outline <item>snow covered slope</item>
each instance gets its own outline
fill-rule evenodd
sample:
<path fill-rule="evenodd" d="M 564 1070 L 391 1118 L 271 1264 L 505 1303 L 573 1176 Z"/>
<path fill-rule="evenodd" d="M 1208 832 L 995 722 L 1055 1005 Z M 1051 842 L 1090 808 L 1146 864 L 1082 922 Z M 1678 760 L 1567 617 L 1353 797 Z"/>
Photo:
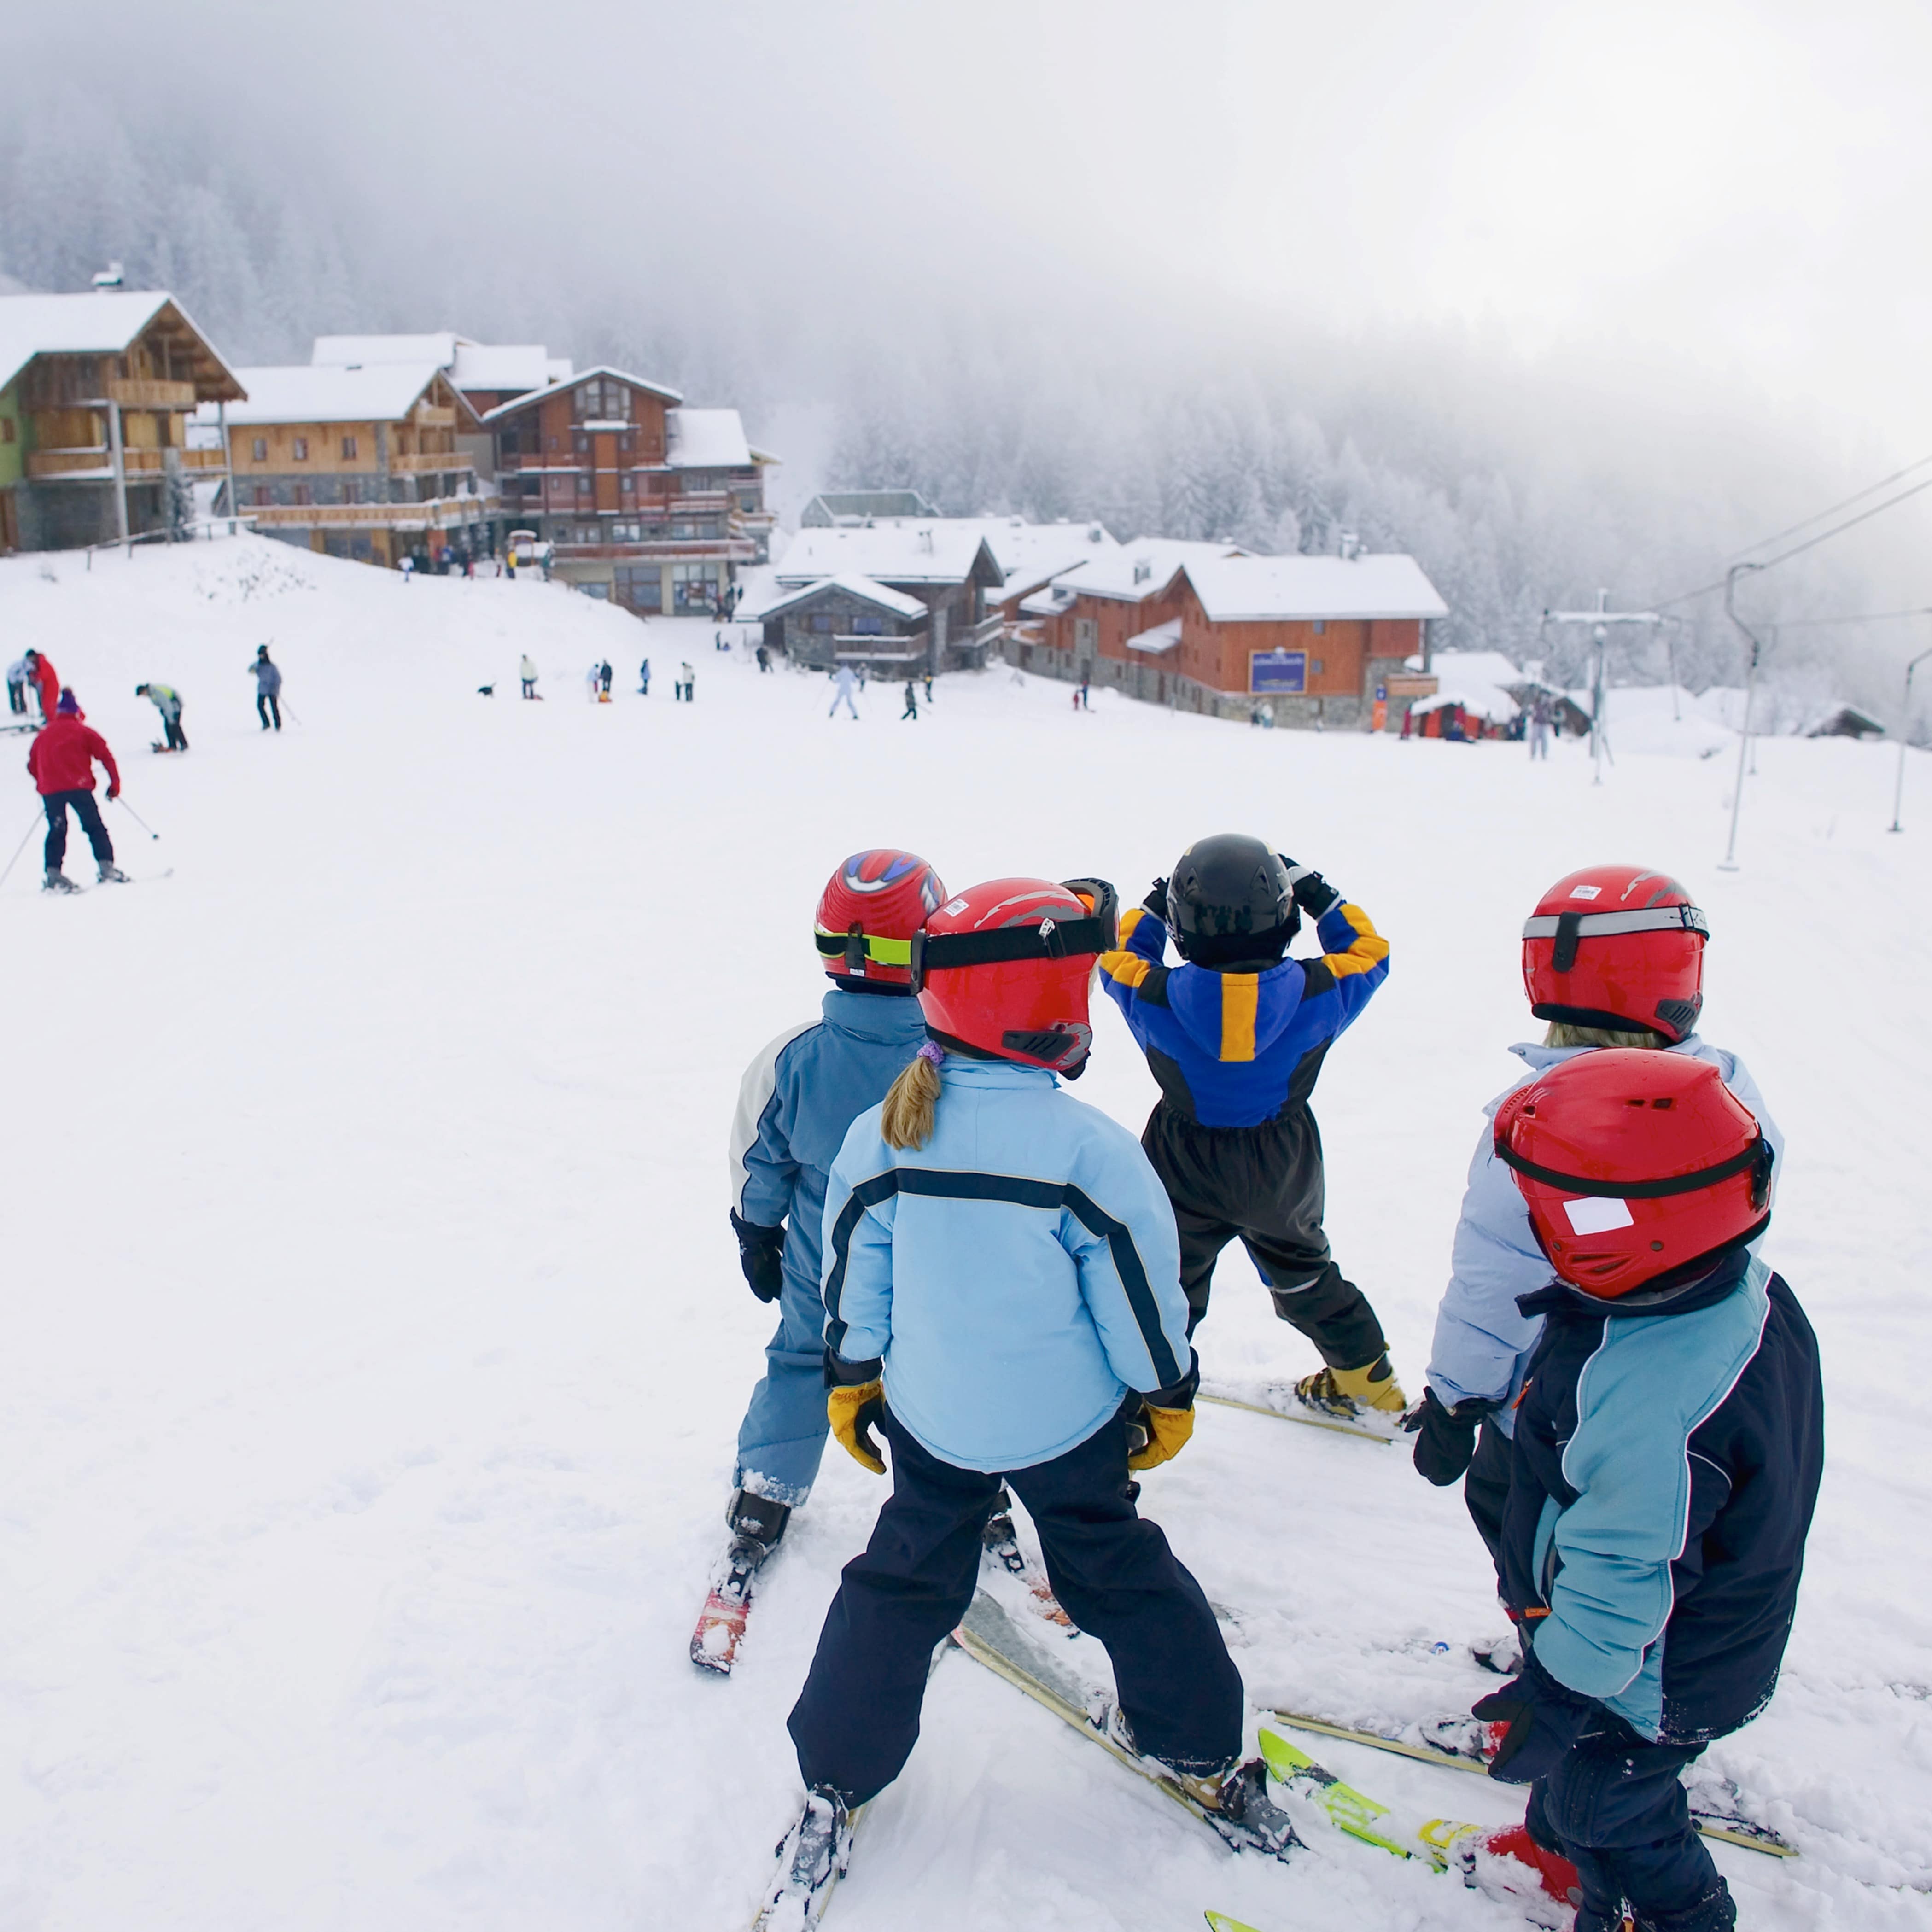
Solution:
<path fill-rule="evenodd" d="M 403 579 L 246 540 L 122 558 L 0 562 L 6 654 L 42 644 L 117 750 L 156 844 L 110 810 L 123 862 L 168 881 L 48 902 L 25 860 L 0 894 L 6 1348 L 0 1359 L 0 1926 L 8 1932 L 456 1932 L 742 1924 L 794 1798 L 784 1724 L 839 1569 L 867 1533 L 881 1487 L 837 1450 L 769 1580 L 736 1676 L 700 1678 L 684 1652 L 721 1525 L 734 1432 L 770 1321 L 742 1286 L 725 1219 L 724 1140 L 740 1067 L 766 1037 L 813 1012 L 821 982 L 808 929 L 818 884 L 848 850 L 886 841 L 920 848 L 957 884 L 1004 871 L 1111 875 L 1131 901 L 1192 836 L 1250 826 L 1330 874 L 1392 938 L 1389 985 L 1328 1061 L 1318 1090 L 1336 1254 L 1373 1297 L 1416 1390 L 1480 1105 L 1509 1080 L 1525 1034 L 1516 933 L 1540 887 L 1575 865 L 1626 856 L 1678 870 L 1712 916 L 1707 1031 L 1747 1057 L 1791 1142 L 1772 1248 L 1822 1333 L 1832 1456 L 1784 1685 L 1768 1715 L 1712 1753 L 1804 1856 L 1718 1852 L 1756 1932 L 1926 1927 L 1932 1876 L 1932 1431 L 1920 1382 L 1932 1349 L 1932 1218 L 1924 1174 L 1932 769 L 1914 754 L 1902 838 L 1888 838 L 1892 748 L 1767 740 L 1747 795 L 1738 874 L 1719 873 L 1732 766 L 1630 750 L 1594 790 L 1586 753 L 1249 730 L 1012 678 L 948 678 L 914 724 L 889 688 L 834 722 L 824 682 L 715 656 L 709 626 L 634 620 L 541 584 Z M 872 1814 L 833 1920 L 842 1932 L 1187 1928 L 1210 1903 L 1258 1926 L 1502 1927 L 1502 1907 L 1331 1835 L 1291 1870 L 1242 1860 L 1007 1688 L 958 1657 L 934 1677 L 920 1750 Z M 1428 1648 L 1495 1628 L 1486 1562 L 1456 1494 L 1429 1490 L 1396 1450 L 1208 1408 L 1185 1456 L 1148 1480 L 1146 1505 L 1240 1629 L 1237 1656 L 1255 1701 L 1472 1688 Z M 1211 1374 L 1313 1366 L 1236 1256 L 1199 1340 Z M 1385 1799 L 1499 1822 L 1521 1799 L 1480 1781 L 1336 1745 L 1321 1755 Z M 1155 1090 L 1111 1012 L 1082 1095 L 1137 1125 Z M 272 637 L 298 724 L 263 736 L 244 664 Z M 151 760 L 147 677 L 183 691 L 190 755 Z M 0 736 L 0 833 L 10 851 L 34 800 Z M 620 701 L 587 704 L 582 670 L 608 653 Z M 673 659 L 696 665 L 697 704 L 669 702 Z M 527 649 L 548 701 L 514 695 Z M 647 647 L 657 676 L 646 701 L 628 674 Z"/>

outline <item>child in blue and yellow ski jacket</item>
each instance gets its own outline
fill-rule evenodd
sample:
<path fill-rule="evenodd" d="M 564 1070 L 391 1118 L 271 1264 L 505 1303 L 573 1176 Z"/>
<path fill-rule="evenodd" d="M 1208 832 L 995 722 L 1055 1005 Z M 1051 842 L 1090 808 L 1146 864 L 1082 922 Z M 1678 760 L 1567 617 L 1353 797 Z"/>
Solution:
<path fill-rule="evenodd" d="M 1303 1385 L 1304 1399 L 1399 1412 L 1403 1399 L 1386 1362 L 1387 1340 L 1368 1300 L 1334 1262 L 1323 1227 L 1325 1192 L 1322 1144 L 1309 1102 L 1328 1050 L 1361 1012 L 1387 976 L 1389 946 L 1364 912 L 1310 871 L 1294 885 L 1298 906 L 1316 918 L 1322 956 L 1304 959 L 1280 956 L 1215 965 L 1165 964 L 1168 926 L 1150 902 L 1123 916 L 1120 950 L 1102 957 L 1102 982 L 1122 1012 L 1162 1092 L 1143 1133 L 1142 1146 L 1166 1188 L 1177 1218 L 1191 1331 L 1205 1316 L 1216 1258 L 1230 1240 L 1240 1238 L 1270 1288 L 1277 1312 L 1313 1341 L 1327 1366 Z"/>

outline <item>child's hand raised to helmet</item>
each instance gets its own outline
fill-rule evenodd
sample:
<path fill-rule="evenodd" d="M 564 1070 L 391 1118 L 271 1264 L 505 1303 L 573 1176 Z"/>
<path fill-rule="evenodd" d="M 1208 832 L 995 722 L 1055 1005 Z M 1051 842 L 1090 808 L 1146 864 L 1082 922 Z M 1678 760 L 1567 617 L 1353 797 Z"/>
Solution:
<path fill-rule="evenodd" d="M 1168 918 L 1168 879 L 1164 877 L 1154 879 L 1148 893 L 1141 903 L 1144 909 L 1165 922 Z"/>
<path fill-rule="evenodd" d="M 1312 867 L 1299 865 L 1283 854 L 1278 854 L 1286 868 L 1294 904 L 1311 918 L 1318 920 L 1341 901 L 1341 894 Z"/>

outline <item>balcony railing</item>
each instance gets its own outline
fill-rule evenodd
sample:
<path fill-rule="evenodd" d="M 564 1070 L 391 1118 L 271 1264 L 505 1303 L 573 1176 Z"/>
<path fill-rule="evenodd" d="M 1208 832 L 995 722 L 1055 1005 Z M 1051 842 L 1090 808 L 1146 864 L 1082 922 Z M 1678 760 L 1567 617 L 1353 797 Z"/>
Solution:
<path fill-rule="evenodd" d="M 420 454 L 391 454 L 388 466 L 392 475 L 416 475 L 445 472 L 469 472 L 473 466 L 470 459 L 455 452 Z"/>
<path fill-rule="evenodd" d="M 452 406 L 421 404 L 412 412 L 411 420 L 419 426 L 427 428 L 454 428 L 457 420 L 457 412 Z"/>
<path fill-rule="evenodd" d="M 495 511 L 494 494 L 444 497 L 416 503 L 285 505 L 242 505 L 240 514 L 263 526 L 310 528 L 382 528 L 404 531 L 456 527 Z"/>
<path fill-rule="evenodd" d="M 111 380 L 106 385 L 106 399 L 124 407 L 173 410 L 193 410 L 198 403 L 194 384 L 190 382 L 149 380 Z"/>

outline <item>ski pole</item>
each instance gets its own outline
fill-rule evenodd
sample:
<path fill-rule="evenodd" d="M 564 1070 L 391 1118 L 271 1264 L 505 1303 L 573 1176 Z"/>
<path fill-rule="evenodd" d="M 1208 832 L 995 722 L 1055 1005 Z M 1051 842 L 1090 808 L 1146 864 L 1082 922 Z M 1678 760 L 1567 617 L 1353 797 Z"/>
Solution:
<path fill-rule="evenodd" d="M 3 884 L 32 837 L 36 829 L 43 821 L 43 812 L 37 812 L 20 844 L 4 871 L 0 871 L 0 884 Z"/>
<path fill-rule="evenodd" d="M 160 835 L 153 830 L 128 803 L 124 796 L 117 795 L 114 802 L 118 802 L 143 830 L 148 832 L 151 839 L 158 839 Z"/>

